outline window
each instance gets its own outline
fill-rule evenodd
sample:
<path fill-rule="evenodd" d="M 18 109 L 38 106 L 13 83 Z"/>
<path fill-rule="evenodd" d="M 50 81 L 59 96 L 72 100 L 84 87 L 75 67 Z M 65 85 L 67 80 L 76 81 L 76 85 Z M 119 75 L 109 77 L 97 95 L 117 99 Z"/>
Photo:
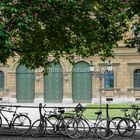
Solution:
<path fill-rule="evenodd" d="M 115 72 L 111 71 L 106 70 L 104 74 L 104 85 L 105 89 L 112 88 L 114 88 L 114 73 Z"/>
<path fill-rule="evenodd" d="M 136 69 L 134 72 L 134 76 L 133 74 L 134 78 L 134 88 L 140 88 L 140 69 Z"/>
<path fill-rule="evenodd" d="M 0 90 L 3 90 L 4 88 L 4 74 L 1 70 L 0 72 Z"/>

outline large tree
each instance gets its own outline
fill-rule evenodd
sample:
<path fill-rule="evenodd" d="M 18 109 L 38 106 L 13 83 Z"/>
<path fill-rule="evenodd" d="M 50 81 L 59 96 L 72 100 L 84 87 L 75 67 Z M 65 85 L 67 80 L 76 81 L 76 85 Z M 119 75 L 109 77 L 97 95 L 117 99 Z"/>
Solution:
<path fill-rule="evenodd" d="M 130 5 L 129 3 L 130 9 L 129 7 L 132 16 L 131 17 L 130 19 L 132 22 L 133 18 L 133 17 L 137 17 L 137 19 L 135 19 L 132 26 L 131 27 L 133 34 L 133 36 L 132 36 L 126 40 L 125 39 L 126 43 L 126 46 L 132 48 L 137 48 L 137 49 L 140 54 L 140 1 L 138 0 L 129 0 Z"/>
<path fill-rule="evenodd" d="M 10 56 L 19 55 L 19 62 L 26 65 L 27 67 L 36 68 L 40 67 L 40 66 L 45 68 L 50 63 L 49 56 L 50 54 L 57 62 L 63 56 L 71 62 L 73 62 L 75 54 L 82 57 L 87 57 L 96 55 L 96 54 L 100 56 L 103 60 L 109 57 L 113 56 L 113 47 L 118 46 L 117 42 L 123 39 L 123 35 L 128 29 L 127 21 L 133 16 L 132 8 L 129 0 L 64 0 L 1 0 L 0 5 L 0 62 L 5 63 Z"/>

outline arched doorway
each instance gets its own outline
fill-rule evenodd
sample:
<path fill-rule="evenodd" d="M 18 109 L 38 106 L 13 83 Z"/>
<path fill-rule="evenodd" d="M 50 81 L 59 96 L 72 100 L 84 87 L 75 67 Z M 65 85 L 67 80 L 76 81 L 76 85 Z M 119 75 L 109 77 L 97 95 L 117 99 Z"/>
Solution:
<path fill-rule="evenodd" d="M 92 98 L 92 76 L 89 70 L 89 64 L 83 61 L 79 61 L 81 62 L 76 63 L 73 68 L 72 73 L 72 94 L 73 102 L 91 102 Z"/>
<path fill-rule="evenodd" d="M 33 70 L 27 69 L 24 65 L 20 65 L 17 67 L 16 74 L 16 96 L 17 102 L 34 102 L 35 90 L 35 74 Z"/>
<path fill-rule="evenodd" d="M 63 74 L 61 65 L 58 63 L 51 63 L 51 66 L 48 72 L 44 77 L 44 101 L 47 102 L 62 102 L 63 96 Z"/>

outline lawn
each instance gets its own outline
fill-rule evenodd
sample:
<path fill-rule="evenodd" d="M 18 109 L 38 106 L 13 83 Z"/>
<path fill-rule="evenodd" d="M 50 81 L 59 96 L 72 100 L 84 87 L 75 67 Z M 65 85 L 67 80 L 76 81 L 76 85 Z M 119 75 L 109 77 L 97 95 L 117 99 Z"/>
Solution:
<path fill-rule="evenodd" d="M 109 115 L 111 118 L 117 116 L 125 116 L 123 115 L 124 113 L 120 110 L 123 108 L 127 108 L 130 110 L 127 112 L 131 113 L 132 110 L 130 109 L 132 104 L 109 104 L 109 108 L 108 112 L 109 110 Z M 87 119 L 91 119 L 91 120 L 96 118 L 97 115 L 93 113 L 100 111 L 99 110 L 99 105 L 91 104 L 88 105 L 84 107 L 88 108 L 84 111 L 84 115 Z M 106 117 L 106 105 L 102 105 L 103 116 Z M 137 105 L 140 107 L 140 104 L 134 104 Z"/>

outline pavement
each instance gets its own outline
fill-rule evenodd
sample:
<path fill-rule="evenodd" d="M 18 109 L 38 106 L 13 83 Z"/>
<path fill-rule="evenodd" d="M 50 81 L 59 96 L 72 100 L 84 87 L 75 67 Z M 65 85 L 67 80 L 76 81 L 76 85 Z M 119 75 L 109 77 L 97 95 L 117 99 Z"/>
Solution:
<path fill-rule="evenodd" d="M 2 134 L 0 134 L 0 140 L 47 140 L 45 139 L 52 140 L 101 140 L 103 139 L 96 137 L 94 137 L 90 136 L 92 137 L 88 137 L 82 138 L 74 139 L 67 137 L 59 135 L 51 135 L 51 136 L 49 135 L 41 137 L 34 138 L 30 136 L 23 136 L 25 137 L 21 136 L 14 135 L 12 134 L 13 135 L 6 134 L 8 135 Z M 140 132 L 136 132 L 133 136 L 129 137 L 123 137 L 116 135 L 109 140 L 140 140 Z"/>

